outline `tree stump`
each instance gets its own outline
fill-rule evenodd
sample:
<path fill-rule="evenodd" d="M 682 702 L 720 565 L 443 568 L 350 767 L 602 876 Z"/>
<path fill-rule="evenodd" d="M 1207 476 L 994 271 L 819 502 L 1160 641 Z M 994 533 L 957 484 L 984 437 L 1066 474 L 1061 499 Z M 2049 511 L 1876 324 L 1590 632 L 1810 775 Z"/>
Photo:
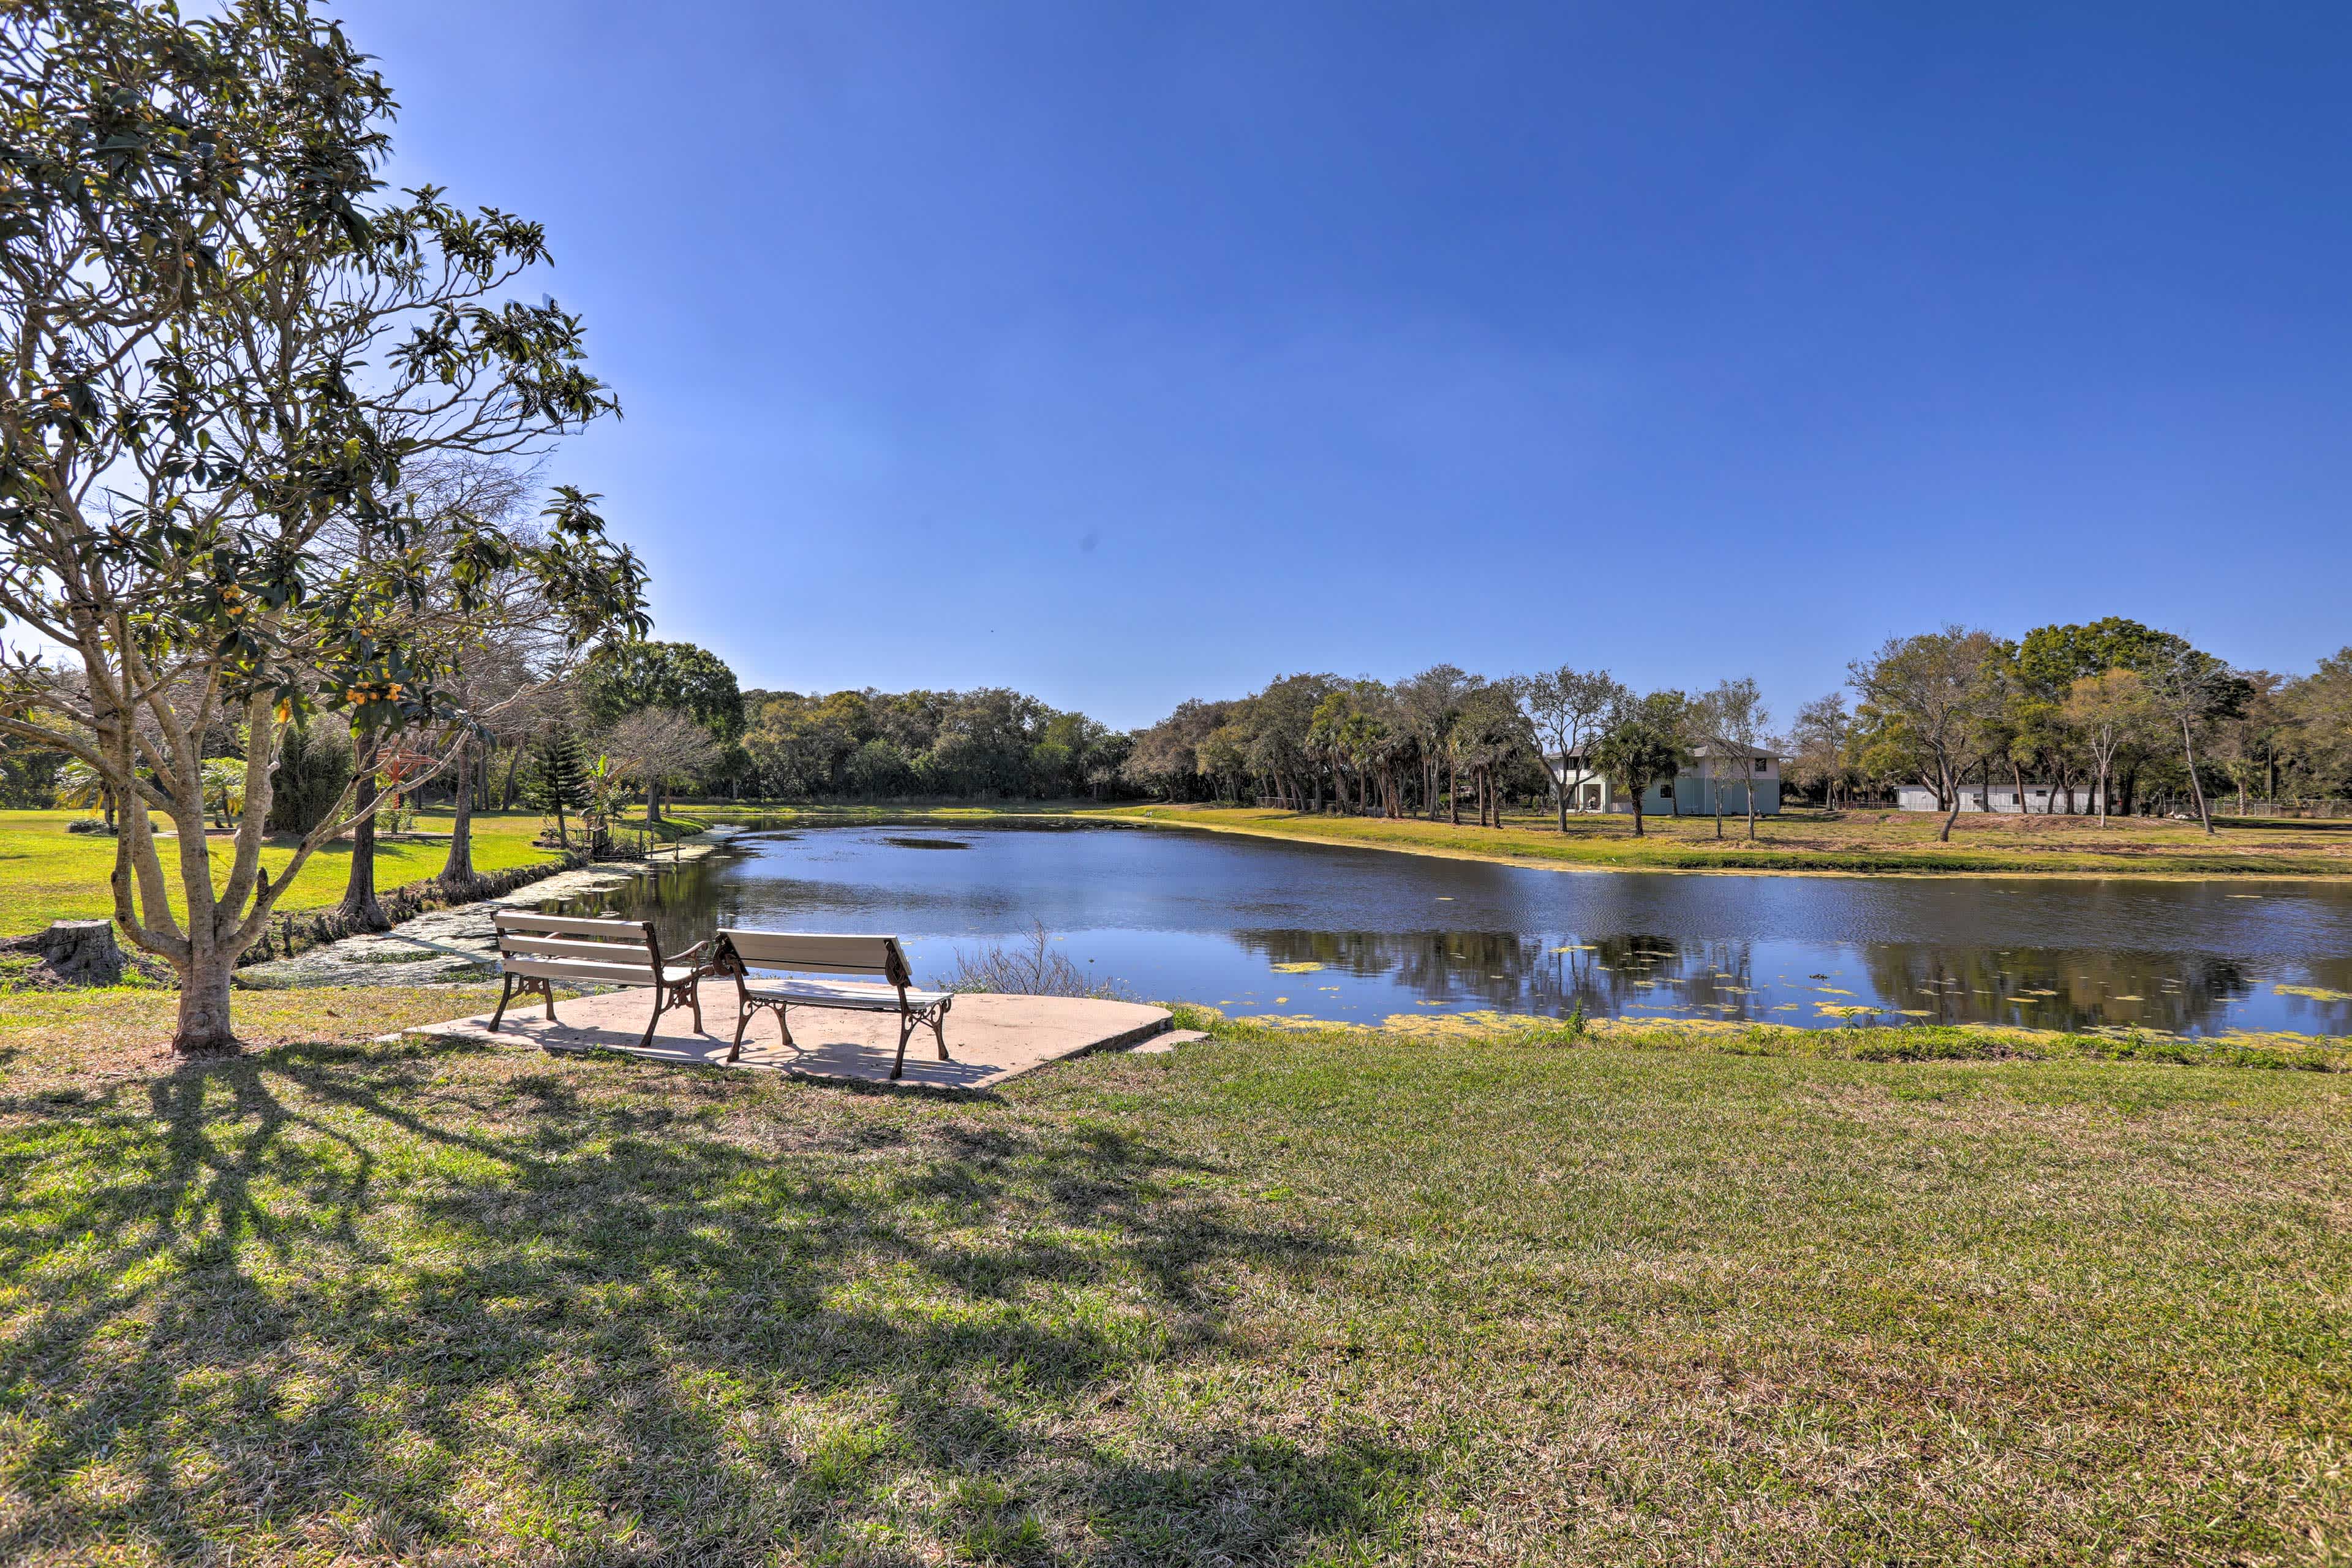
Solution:
<path fill-rule="evenodd" d="M 111 921 L 56 921 L 32 942 L 49 968 L 62 980 L 78 985 L 110 986 L 121 983 L 127 961 L 116 939 Z"/>

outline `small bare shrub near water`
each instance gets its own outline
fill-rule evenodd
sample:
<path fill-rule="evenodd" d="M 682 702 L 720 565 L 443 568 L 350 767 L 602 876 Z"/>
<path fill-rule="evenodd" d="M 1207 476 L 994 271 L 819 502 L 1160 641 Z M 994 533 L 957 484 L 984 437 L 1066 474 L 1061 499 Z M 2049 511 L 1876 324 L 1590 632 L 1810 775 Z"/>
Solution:
<path fill-rule="evenodd" d="M 1053 947 L 1054 938 L 1040 920 L 1019 946 L 995 946 L 975 954 L 956 951 L 956 967 L 945 984 L 950 991 L 1077 997 L 1109 1000 L 1136 1000 L 1117 980 L 1092 978 L 1078 965 Z"/>

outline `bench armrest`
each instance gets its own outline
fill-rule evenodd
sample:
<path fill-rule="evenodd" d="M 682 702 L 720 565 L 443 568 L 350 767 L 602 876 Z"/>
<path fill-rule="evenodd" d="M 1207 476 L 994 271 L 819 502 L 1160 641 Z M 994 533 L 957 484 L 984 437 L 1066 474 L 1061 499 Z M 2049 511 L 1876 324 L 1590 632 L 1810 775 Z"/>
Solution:
<path fill-rule="evenodd" d="M 677 953 L 664 955 L 665 964 L 693 964 L 711 945 L 711 941 L 706 940 Z M 700 966 L 703 972 L 713 973 L 719 972 L 716 966 L 706 963 Z"/>

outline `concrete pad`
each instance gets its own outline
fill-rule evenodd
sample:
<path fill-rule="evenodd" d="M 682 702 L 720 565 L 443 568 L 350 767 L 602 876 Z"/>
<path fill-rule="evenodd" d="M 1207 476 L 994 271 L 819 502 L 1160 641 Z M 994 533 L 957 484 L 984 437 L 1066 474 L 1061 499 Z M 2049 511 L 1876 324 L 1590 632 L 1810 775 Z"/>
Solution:
<path fill-rule="evenodd" d="M 487 1013 L 404 1032 L 564 1051 L 607 1050 L 692 1065 L 745 1067 L 835 1081 L 888 1082 L 899 1029 L 898 1016 L 795 1006 L 790 1013 L 794 1046 L 784 1046 L 772 1012 L 759 1012 L 746 1032 L 740 1062 L 725 1062 L 735 1027 L 735 1000 L 730 992 L 709 988 L 704 997 L 704 1030 L 696 1031 L 689 1009 L 666 1012 L 649 1046 L 638 1047 L 654 999 L 648 989 L 566 997 L 557 1004 L 558 1022 L 549 1023 L 539 998 L 518 998 L 494 1035 Z M 984 994 L 959 994 L 947 1016 L 945 1036 L 951 1060 L 940 1061 L 930 1029 L 919 1028 L 908 1043 L 902 1083 L 935 1088 L 985 1089 L 1067 1057 L 1130 1046 L 1166 1030 L 1171 1016 L 1164 1009 L 1137 1004 L 1076 998 Z"/>
<path fill-rule="evenodd" d="M 1194 1044 L 1210 1038 L 1206 1032 L 1195 1030 L 1177 1030 L 1156 1035 L 1129 1047 L 1130 1054 L 1158 1054 L 1171 1053 L 1181 1046 Z"/>

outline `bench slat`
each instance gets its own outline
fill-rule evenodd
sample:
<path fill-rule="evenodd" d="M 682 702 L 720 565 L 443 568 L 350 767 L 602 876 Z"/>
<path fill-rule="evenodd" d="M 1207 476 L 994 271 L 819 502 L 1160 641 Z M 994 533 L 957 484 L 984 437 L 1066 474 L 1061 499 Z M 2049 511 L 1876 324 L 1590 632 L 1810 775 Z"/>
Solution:
<path fill-rule="evenodd" d="M 640 965 L 610 964 L 562 959 L 540 959 L 509 954 L 501 959 L 501 973 L 592 983 L 646 985 L 656 984 L 656 976 L 649 962 Z M 689 967 L 678 967 L 667 972 L 681 979 L 692 972 Z"/>
<path fill-rule="evenodd" d="M 645 939 L 646 926 L 641 922 L 603 918 L 552 916 L 516 910 L 499 910 L 493 919 L 498 931 L 529 931 L 558 934 Z"/>
<path fill-rule="evenodd" d="M 793 933 L 723 929 L 718 934 L 730 942 L 746 964 L 814 972 L 889 974 L 906 972 L 904 956 L 894 936 L 867 934 Z"/>
<path fill-rule="evenodd" d="M 640 931 L 635 943 L 600 942 L 537 936 L 520 932 L 500 932 L 499 938 L 501 952 L 548 957 L 569 957 L 623 963 L 640 961 L 650 966 L 651 951 Z"/>
<path fill-rule="evenodd" d="M 770 984 L 746 986 L 745 994 L 752 1000 L 780 1000 L 802 1005 L 832 1008 L 898 1012 L 902 1004 L 895 987 L 815 984 L 806 985 Z M 904 996 L 907 1006 L 917 1009 L 931 1006 L 953 994 L 921 991 L 909 988 Z"/>

